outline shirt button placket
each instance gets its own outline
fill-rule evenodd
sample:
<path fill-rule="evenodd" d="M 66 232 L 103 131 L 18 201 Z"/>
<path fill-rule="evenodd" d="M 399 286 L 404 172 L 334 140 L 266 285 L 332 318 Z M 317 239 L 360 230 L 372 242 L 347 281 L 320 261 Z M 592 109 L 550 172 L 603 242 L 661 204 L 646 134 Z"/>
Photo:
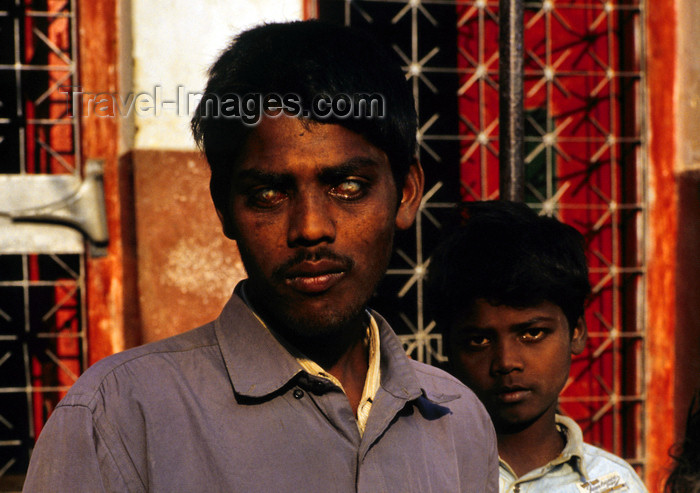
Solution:
<path fill-rule="evenodd" d="M 303 398 L 304 394 L 303 390 L 296 388 L 295 390 L 294 388 L 293 394 L 294 398 L 298 400 Z"/>

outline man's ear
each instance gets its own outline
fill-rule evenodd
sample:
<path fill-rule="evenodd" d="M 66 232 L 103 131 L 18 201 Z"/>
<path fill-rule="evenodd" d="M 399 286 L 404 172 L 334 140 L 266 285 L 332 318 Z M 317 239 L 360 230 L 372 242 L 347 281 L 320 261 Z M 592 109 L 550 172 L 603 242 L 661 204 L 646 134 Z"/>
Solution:
<path fill-rule="evenodd" d="M 572 354 L 575 355 L 581 354 L 585 350 L 588 335 L 585 321 L 582 316 L 577 322 L 577 324 L 572 333 L 571 350 Z"/>
<path fill-rule="evenodd" d="M 424 174 L 421 165 L 416 159 L 410 166 L 403 185 L 401 200 L 396 215 L 395 224 L 398 229 L 408 229 L 413 223 L 422 199 L 424 183 Z"/>
<path fill-rule="evenodd" d="M 219 210 L 221 209 L 216 208 L 216 212 L 220 222 L 222 226 L 223 232 L 226 237 L 233 240 L 236 240 L 235 234 L 234 234 L 232 226 L 228 220 L 227 220 L 225 215 Z"/>

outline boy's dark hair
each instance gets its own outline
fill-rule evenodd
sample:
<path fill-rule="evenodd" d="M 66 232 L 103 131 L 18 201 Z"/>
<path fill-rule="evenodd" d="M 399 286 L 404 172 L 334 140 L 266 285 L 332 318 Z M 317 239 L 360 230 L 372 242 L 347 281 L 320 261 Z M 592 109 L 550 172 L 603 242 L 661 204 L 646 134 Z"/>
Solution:
<path fill-rule="evenodd" d="M 696 492 L 700 491 L 700 389 L 693 396 L 688 412 L 685 435 L 683 439 L 674 449 L 671 453 L 671 457 L 675 460 L 675 465 L 666 482 L 664 490 L 667 493 L 677 493 Z"/>
<path fill-rule="evenodd" d="M 582 235 L 575 229 L 553 218 L 539 216 L 525 204 L 505 201 L 464 203 L 463 207 L 464 221 L 436 250 L 431 260 L 428 276 L 428 299 L 435 311 L 434 316 L 445 329 L 449 327 L 457 307 L 468 307 L 479 298 L 492 304 L 524 308 L 548 301 L 560 307 L 566 316 L 571 332 L 575 328 L 584 311 L 585 300 L 591 291 Z"/>
<path fill-rule="evenodd" d="M 195 140 L 204 152 L 211 168 L 210 190 L 216 207 L 225 214 L 227 210 L 231 171 L 239 158 L 252 127 L 238 118 L 224 118 L 209 114 L 206 105 L 211 96 L 222 98 L 227 95 L 273 94 L 298 96 L 306 118 L 322 123 L 337 123 L 360 135 L 387 154 L 397 188 L 401 187 L 417 152 L 416 142 L 417 120 L 413 97 L 399 64 L 388 50 L 360 30 L 317 21 L 298 21 L 262 25 L 239 34 L 209 70 L 209 78 L 205 93 L 190 123 Z M 379 94 L 383 100 L 383 117 L 318 118 L 310 108 L 314 97 L 321 95 L 335 96 L 340 95 Z"/>

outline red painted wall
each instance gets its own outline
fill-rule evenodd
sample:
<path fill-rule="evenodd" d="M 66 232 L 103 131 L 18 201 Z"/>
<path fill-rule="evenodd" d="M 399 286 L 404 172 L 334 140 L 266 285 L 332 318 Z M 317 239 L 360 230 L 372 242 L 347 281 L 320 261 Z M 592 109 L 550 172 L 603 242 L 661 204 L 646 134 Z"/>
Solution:
<path fill-rule="evenodd" d="M 115 118 L 107 118 L 90 115 L 83 118 L 81 124 L 82 159 L 95 158 L 104 159 L 104 186 L 110 239 L 107 255 L 100 258 L 88 258 L 88 293 L 89 362 L 93 363 L 106 356 L 138 343 L 140 339 L 138 324 L 137 295 L 135 273 L 135 253 L 133 241 L 133 222 L 130 218 L 130 201 L 121 199 L 130 196 L 128 174 L 121 174 L 118 153 L 118 139 L 121 129 L 121 122 Z M 115 93 L 119 91 L 119 66 L 120 29 L 118 13 L 121 0 L 78 0 L 79 26 L 79 76 L 84 92 L 100 93 L 104 92 Z"/>
<path fill-rule="evenodd" d="M 677 184 L 673 171 L 676 160 L 675 135 L 674 89 L 676 74 L 676 32 L 677 22 L 675 10 L 669 6 L 669 2 L 652 2 L 647 2 L 647 63 L 648 105 L 650 189 L 647 290 L 648 337 L 647 342 L 647 453 L 648 469 L 646 479 L 650 491 L 660 491 L 667 474 L 668 452 L 673 442 L 676 416 L 674 402 L 676 316 L 676 291 L 678 216 Z"/>

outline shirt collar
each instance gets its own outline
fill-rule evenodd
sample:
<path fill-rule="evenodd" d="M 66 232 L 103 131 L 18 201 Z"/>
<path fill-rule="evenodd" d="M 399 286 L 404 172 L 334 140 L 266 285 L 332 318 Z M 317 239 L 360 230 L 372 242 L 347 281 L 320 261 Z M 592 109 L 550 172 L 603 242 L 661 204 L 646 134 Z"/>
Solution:
<path fill-rule="evenodd" d="M 582 432 L 577 423 L 572 419 L 563 415 L 555 414 L 555 420 L 556 426 L 565 437 L 566 443 L 560 454 L 554 459 L 542 467 L 536 469 L 518 478 L 508 463 L 499 457 L 500 466 L 506 470 L 516 482 L 524 482 L 542 477 L 551 469 L 559 465 L 568 463 L 576 473 L 580 475 L 584 480 L 588 480 L 588 475 L 583 462 L 584 452 L 583 446 L 584 444 Z"/>
<path fill-rule="evenodd" d="M 230 299 L 215 322 L 215 331 L 223 358 L 232 384 L 236 394 L 257 398 L 266 396 L 286 385 L 302 370 L 295 358 L 282 346 L 256 315 L 246 304 L 241 296 L 242 283 L 239 283 Z"/>
<path fill-rule="evenodd" d="M 242 293 L 244 280 L 236 286 L 234 293 L 215 322 L 215 330 L 222 354 L 234 391 L 238 394 L 256 398 L 260 398 L 277 391 L 288 383 L 303 371 L 298 361 L 274 336 L 245 302 Z M 407 400 L 414 399 L 425 394 L 419 385 L 417 377 L 398 339 L 384 319 L 375 312 L 369 310 L 370 318 L 377 328 L 378 340 L 378 349 L 374 357 L 370 353 L 370 367 L 373 360 L 378 360 L 377 380 L 370 384 L 375 389 L 364 387 L 368 394 L 380 387 L 396 397 Z M 431 400 L 440 401 L 442 396 L 428 396 Z"/>
<path fill-rule="evenodd" d="M 582 431 L 578 424 L 572 419 L 566 416 L 557 414 L 555 417 L 556 423 L 561 432 L 566 436 L 566 444 L 559 457 L 552 462 L 552 465 L 570 461 L 573 467 L 584 479 L 588 480 L 588 475 L 584 465 L 584 443 Z"/>
<path fill-rule="evenodd" d="M 381 376 L 380 387 L 393 396 L 400 399 L 409 400 L 416 399 L 422 395 L 426 395 L 432 400 L 439 403 L 443 395 L 429 395 L 420 387 L 416 373 L 398 338 L 384 318 L 373 310 L 369 310 L 371 315 L 375 319 L 379 329 L 380 343 L 380 370 Z M 448 398 L 453 399 L 453 395 Z"/>
<path fill-rule="evenodd" d="M 368 343 L 368 356 L 369 364 L 362 395 L 357 412 L 358 428 L 363 435 L 372 405 L 381 382 L 380 371 L 380 339 L 378 326 L 374 318 L 370 313 L 369 318 L 370 321 L 367 335 Z"/>
<path fill-rule="evenodd" d="M 362 393 L 357 411 L 357 424 L 361 436 L 364 432 L 371 408 L 373 402 L 380 385 L 380 339 L 378 326 L 373 316 L 367 311 L 367 316 L 369 320 L 365 342 L 368 352 L 368 369 L 366 375 Z M 293 347 L 285 345 L 284 341 L 279 340 L 297 360 L 301 367 L 310 375 L 326 379 L 333 383 L 345 392 L 341 382 L 331 374 L 325 371 L 321 366 L 298 351 Z"/>

